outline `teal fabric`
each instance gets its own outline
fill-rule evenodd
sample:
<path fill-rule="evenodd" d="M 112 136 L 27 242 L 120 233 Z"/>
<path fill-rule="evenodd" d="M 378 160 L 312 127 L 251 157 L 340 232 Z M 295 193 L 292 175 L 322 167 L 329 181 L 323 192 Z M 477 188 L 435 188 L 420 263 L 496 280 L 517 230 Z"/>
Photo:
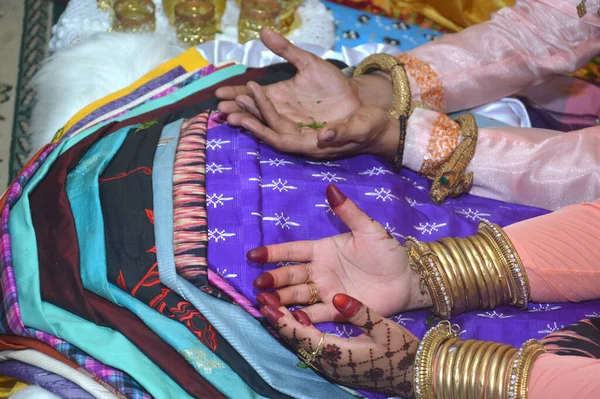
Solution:
<path fill-rule="evenodd" d="M 203 345 L 184 325 L 157 312 L 108 281 L 107 276 L 104 227 L 99 192 L 99 177 L 120 147 L 126 135 L 119 131 L 97 142 L 82 159 L 75 170 L 68 175 L 67 184 L 67 192 L 74 216 L 80 250 L 81 274 L 84 287 L 109 300 L 132 311 L 150 328 L 177 351 L 209 382 L 223 394 L 231 398 L 263 398 L 251 389 L 231 368 Z M 166 152 L 175 152 L 183 119 L 163 127 L 161 142 L 171 139 L 157 148 L 156 156 Z"/>
<path fill-rule="evenodd" d="M 161 98 L 146 103 L 130 111 L 123 115 L 110 120 L 102 122 L 87 129 L 68 139 L 66 145 L 60 152 L 63 153 L 83 139 L 104 126 L 115 121 L 123 121 L 174 103 L 195 93 L 229 78 L 245 73 L 247 69 L 244 65 L 235 65 L 216 71 L 209 75 L 201 78 L 178 90 Z"/>
<path fill-rule="evenodd" d="M 325 380 L 310 369 L 303 369 L 295 366 L 299 361 L 295 355 L 285 348 L 261 326 L 257 320 L 240 307 L 215 298 L 203 292 L 176 273 L 173 245 L 173 168 L 175 156 L 175 146 L 159 148 L 154 161 L 152 180 L 153 186 L 155 239 L 160 278 L 163 283 L 189 301 L 206 317 L 221 334 L 248 362 L 269 385 L 281 392 L 295 398 L 349 398 L 353 396 Z"/>
<path fill-rule="evenodd" d="M 124 371 L 137 381 L 152 395 L 158 398 L 188 398 L 188 394 L 159 368 L 122 334 L 106 327 L 101 327 L 49 303 L 43 302 L 40 295 L 39 272 L 36 238 L 29 209 L 29 195 L 48 171 L 60 152 L 57 148 L 48 158 L 25 188 L 22 196 L 12 209 L 9 224 L 9 230 L 14 242 L 20 244 L 13 246 L 13 261 L 18 292 L 28 293 L 19 297 L 21 314 L 24 325 L 50 333 L 69 342 L 103 363 Z M 129 127 L 114 133 L 116 137 L 128 131 Z"/>

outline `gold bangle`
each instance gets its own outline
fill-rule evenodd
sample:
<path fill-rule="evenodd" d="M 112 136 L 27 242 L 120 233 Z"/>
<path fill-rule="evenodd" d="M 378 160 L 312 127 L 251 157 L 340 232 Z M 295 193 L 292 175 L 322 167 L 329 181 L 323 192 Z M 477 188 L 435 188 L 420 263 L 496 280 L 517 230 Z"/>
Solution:
<path fill-rule="evenodd" d="M 488 353 L 490 347 L 495 344 L 487 341 L 478 347 L 478 350 L 474 352 L 471 367 L 471 371 L 469 374 L 469 378 L 467 382 L 466 390 L 465 392 L 466 398 L 477 398 L 481 396 L 475 396 L 475 392 L 480 391 L 479 380 L 479 376 L 481 373 L 483 367 L 487 367 L 489 360 Z"/>
<path fill-rule="evenodd" d="M 447 340 L 457 336 L 459 330 L 458 326 L 452 325 L 447 321 L 443 321 L 426 332 L 418 347 L 416 352 L 413 372 L 413 380 L 414 392 L 417 399 L 434 399 L 435 395 L 433 381 L 433 368 L 435 357 L 441 345 Z"/>
<path fill-rule="evenodd" d="M 436 368 L 437 375 L 435 376 L 436 380 L 436 385 L 435 396 L 438 397 L 444 398 L 446 394 L 444 387 L 444 377 L 449 373 L 445 368 L 445 363 L 450 355 L 450 353 L 455 353 L 457 348 L 454 346 L 456 342 L 461 340 L 457 337 L 451 338 L 445 342 L 440 349 L 438 358 L 437 363 L 437 370 Z M 452 351 L 449 350 L 452 348 Z"/>
<path fill-rule="evenodd" d="M 497 305 L 500 306 L 510 304 L 510 292 L 508 283 L 502 273 L 502 269 L 500 263 L 500 259 L 497 257 L 492 248 L 484 237 L 479 233 L 473 236 L 472 236 L 477 247 L 482 255 L 488 259 L 487 266 L 493 281 L 497 295 Z"/>
<path fill-rule="evenodd" d="M 476 358 L 476 353 L 480 350 L 481 346 L 487 343 L 484 341 L 475 340 L 473 344 L 466 349 L 463 364 L 461 367 L 463 371 L 462 376 L 458 390 L 459 398 L 468 398 L 468 391 L 470 387 L 469 383 L 472 375 L 475 374 L 476 370 L 473 366 L 473 363 Z"/>
<path fill-rule="evenodd" d="M 467 262 L 471 265 L 478 287 L 482 309 L 493 309 L 495 306 L 495 300 L 493 308 L 491 305 L 491 299 L 495 295 L 491 291 L 491 287 L 488 287 L 488 283 L 491 283 L 481 268 L 482 261 L 480 261 L 475 249 L 468 239 L 457 238 L 456 243 L 462 251 L 466 258 Z"/>
<path fill-rule="evenodd" d="M 503 356 L 511 347 L 508 345 L 500 345 L 496 347 L 495 346 L 494 351 L 491 355 L 489 365 L 489 371 L 481 369 L 481 372 L 489 376 L 487 383 L 483 387 L 483 393 L 485 393 L 485 397 L 492 398 L 495 391 L 496 385 L 503 382 L 501 379 L 502 372 L 499 368 L 499 365 Z"/>
<path fill-rule="evenodd" d="M 410 90 L 410 86 L 408 78 L 403 66 L 396 58 L 388 54 L 374 54 L 367 57 L 358 65 L 354 71 L 354 77 L 358 77 L 363 75 L 371 69 L 381 70 L 391 75 L 394 92 L 392 107 L 389 112 L 393 117 L 397 119 L 401 116 L 408 116 L 411 108 L 412 95 Z"/>
<path fill-rule="evenodd" d="M 517 354 L 518 349 L 513 347 L 508 350 L 504 355 L 500 363 L 499 368 L 500 373 L 499 376 L 499 380 L 495 387 L 497 391 L 497 397 L 502 398 L 507 398 L 507 390 L 510 367 L 514 360 Z"/>
<path fill-rule="evenodd" d="M 452 393 L 452 397 L 458 398 L 462 397 L 458 393 L 460 385 L 460 375 L 464 368 L 462 368 L 463 363 L 467 349 L 476 341 L 469 338 L 469 340 L 464 341 L 458 350 L 452 365 L 451 372 L 453 376 L 452 381 L 452 385 L 448 391 Z"/>
<path fill-rule="evenodd" d="M 481 308 L 481 301 L 478 287 L 475 276 L 464 255 L 454 239 L 448 238 L 441 238 L 439 241 L 448 251 L 453 258 L 461 274 L 466 287 L 467 307 L 467 312 Z"/>
<path fill-rule="evenodd" d="M 522 347 L 519 350 L 512 364 L 510 375 L 508 394 L 510 398 L 523 399 L 527 399 L 528 379 L 533 363 L 541 354 L 546 353 L 546 351 L 541 343 L 535 339 L 531 339 L 524 343 Z"/>
<path fill-rule="evenodd" d="M 518 289 L 517 285 L 507 264 L 507 261 L 503 255 L 498 242 L 494 238 L 492 232 L 484 228 L 484 229 L 479 230 L 478 234 L 486 241 L 491 249 L 496 255 L 499 262 L 497 265 L 499 267 L 501 275 L 503 276 L 503 280 L 508 288 L 509 301 L 508 304 L 515 306 L 517 303 L 519 298 L 517 293 Z"/>
<path fill-rule="evenodd" d="M 436 242 L 427 243 L 440 261 L 441 267 L 449 276 L 449 281 L 452 291 L 453 302 L 452 315 L 457 315 L 463 313 L 466 308 L 466 301 L 465 288 L 461 277 L 457 270 L 453 267 L 451 258 L 443 246 Z"/>

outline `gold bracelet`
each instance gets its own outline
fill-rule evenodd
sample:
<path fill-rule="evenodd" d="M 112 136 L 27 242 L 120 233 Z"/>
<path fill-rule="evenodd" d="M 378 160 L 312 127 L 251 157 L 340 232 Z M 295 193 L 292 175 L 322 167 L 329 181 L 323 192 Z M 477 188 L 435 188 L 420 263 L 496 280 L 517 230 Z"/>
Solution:
<path fill-rule="evenodd" d="M 465 257 L 461 250 L 456 243 L 455 239 L 449 238 L 441 238 L 439 241 L 447 250 L 454 259 L 454 264 L 456 264 L 459 270 L 466 287 L 467 311 L 473 311 L 471 310 L 481 309 L 481 295 L 479 294 L 478 285 L 474 274 Z"/>
<path fill-rule="evenodd" d="M 391 75 L 394 92 L 392 107 L 390 113 L 393 117 L 397 119 L 401 116 L 408 116 L 411 109 L 411 104 L 412 96 L 408 77 L 404 69 L 403 64 L 400 63 L 397 58 L 387 54 L 374 54 L 367 57 L 358 65 L 354 71 L 354 77 L 358 77 L 363 75 L 371 69 L 381 70 Z"/>
<path fill-rule="evenodd" d="M 481 396 L 475 396 L 474 392 L 480 391 L 479 382 L 479 376 L 481 372 L 482 368 L 485 368 L 489 362 L 489 354 L 488 356 L 489 349 L 493 347 L 493 343 L 491 342 L 484 341 L 477 349 L 473 354 L 473 358 L 472 363 L 470 366 L 472 371 L 469 375 L 465 389 L 466 391 L 465 397 L 476 398 Z"/>
<path fill-rule="evenodd" d="M 469 384 L 471 377 L 477 369 L 472 367 L 476 360 L 480 360 L 476 355 L 476 354 L 482 346 L 487 343 L 484 341 L 474 340 L 473 344 L 465 349 L 465 356 L 463 361 L 463 365 L 460 366 L 463 370 L 461 381 L 457 391 L 459 398 L 467 398 L 468 396 L 467 392 L 471 387 Z"/>
<path fill-rule="evenodd" d="M 527 385 L 530 373 L 533 363 L 541 354 L 546 353 L 546 351 L 541 343 L 535 339 L 531 339 L 524 343 L 522 347 L 519 350 L 512 364 L 510 376 L 508 395 L 509 398 L 522 399 L 526 399 L 528 387 Z"/>
<path fill-rule="evenodd" d="M 518 349 L 513 347 L 508 350 L 503 357 L 499 365 L 499 369 L 502 374 L 500 374 L 499 380 L 496 386 L 497 391 L 500 398 L 507 398 L 507 390 L 508 380 L 510 373 L 510 367 L 518 352 Z"/>
<path fill-rule="evenodd" d="M 452 325 L 447 321 L 443 321 L 426 332 L 417 349 L 415 356 L 413 376 L 413 382 L 415 397 L 418 399 L 435 399 L 435 394 L 433 380 L 433 370 L 435 358 L 440 347 L 445 341 L 451 338 L 456 337 L 459 331 L 458 326 Z"/>
<path fill-rule="evenodd" d="M 494 284 L 497 295 L 497 305 L 500 306 L 510 304 L 510 291 L 508 282 L 506 278 L 503 274 L 503 270 L 500 263 L 501 261 L 495 253 L 493 249 L 483 235 L 479 234 L 473 235 L 473 241 L 476 247 L 480 252 L 480 254 L 488 260 L 487 267 L 492 277 L 492 281 Z"/>
<path fill-rule="evenodd" d="M 460 338 L 456 337 L 448 339 L 440 348 L 439 355 L 437 365 L 436 386 L 436 390 L 435 395 L 442 398 L 446 397 L 445 384 L 444 377 L 449 374 L 452 374 L 447 370 L 445 370 L 445 364 L 447 360 L 447 357 L 449 357 L 456 353 L 456 350 L 460 344 Z M 452 351 L 449 349 L 452 347 Z"/>
<path fill-rule="evenodd" d="M 501 298 L 502 294 L 501 292 L 497 293 L 497 285 L 494 280 L 495 276 L 490 270 L 491 264 L 490 260 L 478 249 L 478 241 L 474 235 L 469 237 L 465 238 L 466 245 L 471 249 L 471 252 L 482 275 L 488 289 L 490 308 L 493 309 L 499 306 L 502 302 L 498 302 L 498 298 Z"/>
<path fill-rule="evenodd" d="M 479 387 L 480 391 L 476 392 L 480 395 L 475 397 L 483 397 L 494 398 L 494 389 L 499 382 L 502 383 L 501 378 L 502 372 L 498 367 L 503 355 L 512 347 L 508 345 L 499 345 L 497 346 L 491 346 L 492 352 L 490 355 L 489 361 L 485 368 L 481 367 L 479 371 L 482 376 L 489 376 L 489 379 Z M 484 381 L 484 378 L 480 378 L 480 381 Z"/>
<path fill-rule="evenodd" d="M 453 302 L 449 279 L 446 273 L 440 266 L 440 262 L 436 255 L 432 252 L 428 246 L 412 237 L 406 237 L 404 245 L 407 252 L 411 269 L 418 273 L 420 277 L 421 287 L 421 292 L 424 293 L 425 285 L 428 289 L 433 303 L 433 310 L 435 314 L 446 319 L 450 317 Z"/>
<path fill-rule="evenodd" d="M 440 262 L 440 269 L 445 271 L 448 276 L 449 285 L 450 285 L 452 301 L 453 305 L 451 309 L 451 314 L 454 315 L 464 312 L 466 305 L 464 291 L 465 293 L 465 288 L 462 283 L 460 276 L 455 268 L 451 265 L 451 259 L 447 258 L 445 252 L 440 244 L 436 242 L 431 242 L 427 244 Z"/>
<path fill-rule="evenodd" d="M 456 243 L 466 258 L 467 265 L 471 265 L 474 276 L 480 295 L 481 309 L 491 309 L 495 308 L 495 298 L 493 297 L 496 293 L 491 292 L 491 287 L 488 287 L 488 281 L 491 282 L 483 272 L 481 266 L 482 261 L 478 260 L 478 254 L 474 253 L 476 251 L 469 240 L 461 238 L 456 238 Z M 494 306 L 491 306 L 490 298 L 494 298 Z"/>

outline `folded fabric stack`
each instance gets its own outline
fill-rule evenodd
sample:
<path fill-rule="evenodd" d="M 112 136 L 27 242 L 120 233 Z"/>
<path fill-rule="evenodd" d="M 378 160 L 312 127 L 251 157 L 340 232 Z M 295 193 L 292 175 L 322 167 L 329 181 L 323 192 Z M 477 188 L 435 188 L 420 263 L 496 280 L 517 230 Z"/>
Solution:
<path fill-rule="evenodd" d="M 156 69 L 127 88 L 86 107 L 66 124 L 54 141 L 35 155 L 1 199 L 0 273 L 3 306 L 0 310 L 0 375 L 8 376 L 0 395 L 6 397 L 29 383 L 64 398 L 259 398 L 305 398 L 386 397 L 372 392 L 357 392 L 334 385 L 301 364 L 295 354 L 280 342 L 257 310 L 252 279 L 277 265 L 257 265 L 246 260 L 245 252 L 260 245 L 302 239 L 316 239 L 346 231 L 325 200 L 325 187 L 333 182 L 399 240 L 409 234 L 427 240 L 473 233 L 481 216 L 502 225 L 543 214 L 544 210 L 469 196 L 451 200 L 439 208 L 428 199 L 429 181 L 407 170 L 395 175 L 388 164 L 373 155 L 332 162 L 314 162 L 279 153 L 242 130 L 225 124 L 216 110 L 215 88 L 243 84 L 251 80 L 263 85 L 291 78 L 296 70 L 287 63 L 253 70 L 237 64 L 209 65 L 194 48 Z M 599 304 L 531 305 L 527 317 L 508 307 L 485 313 L 459 315 L 455 321 L 464 327 L 463 337 L 498 341 L 516 345 L 588 316 Z M 393 319 L 421 337 L 433 321 L 426 310 L 397 315 Z M 358 335 L 349 325 L 327 323 L 319 326 L 325 332 L 342 336 Z"/>

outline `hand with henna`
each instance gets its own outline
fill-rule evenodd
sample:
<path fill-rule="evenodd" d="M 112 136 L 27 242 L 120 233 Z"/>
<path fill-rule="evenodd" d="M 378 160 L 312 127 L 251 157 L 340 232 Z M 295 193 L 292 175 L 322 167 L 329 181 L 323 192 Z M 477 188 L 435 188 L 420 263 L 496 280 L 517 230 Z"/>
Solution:
<path fill-rule="evenodd" d="M 383 316 L 391 316 L 406 310 L 431 306 L 429 295 L 421 293 L 419 284 L 420 278 L 409 266 L 407 254 L 401 244 L 388 233 L 382 225 L 370 218 L 363 212 L 334 185 L 329 185 L 326 191 L 328 202 L 335 213 L 349 228 L 350 232 L 314 241 L 298 241 L 260 247 L 249 251 L 247 255 L 249 260 L 262 263 L 281 262 L 302 262 L 297 265 L 281 267 L 261 274 L 253 283 L 256 288 L 262 290 L 276 289 L 272 294 L 284 305 L 295 305 L 308 304 L 311 299 L 311 289 L 307 280 L 314 282 L 318 297 L 322 302 L 313 304 L 303 309 L 313 323 L 344 320 L 331 302 L 335 294 L 343 293 L 356 298 Z M 265 293 L 260 293 L 257 298 L 261 305 L 265 303 Z"/>
<path fill-rule="evenodd" d="M 307 314 L 300 310 L 291 313 L 278 301 L 276 296 L 266 292 L 266 305 L 259 310 L 279 332 L 283 339 L 298 353 L 302 348 L 311 354 L 320 348 L 312 366 L 328 378 L 342 385 L 358 389 L 364 389 L 395 396 L 412 397 L 413 364 L 419 340 L 408 331 L 392 321 L 384 318 L 354 298 L 343 294 L 338 294 L 333 297 L 332 305 L 341 317 L 361 329 L 364 333 L 355 338 L 348 339 L 325 334 L 323 342 L 319 347 L 322 333 L 312 325 Z"/>

